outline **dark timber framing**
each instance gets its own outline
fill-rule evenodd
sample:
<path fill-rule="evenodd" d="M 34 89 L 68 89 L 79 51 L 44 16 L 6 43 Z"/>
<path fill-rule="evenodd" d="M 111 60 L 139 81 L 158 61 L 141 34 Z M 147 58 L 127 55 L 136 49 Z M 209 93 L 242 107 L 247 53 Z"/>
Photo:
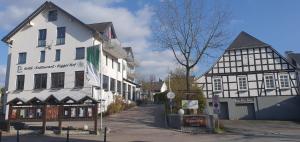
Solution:
<path fill-rule="evenodd" d="M 8 120 L 11 122 L 42 122 L 42 133 L 45 134 L 46 128 L 46 123 L 53 121 L 58 121 L 59 134 L 61 133 L 62 127 L 62 121 L 94 121 L 94 133 L 97 134 L 97 125 L 98 103 L 99 102 L 88 96 L 86 96 L 77 101 L 76 101 L 70 97 L 65 98 L 60 101 L 51 94 L 46 100 L 42 101 L 35 97 L 26 102 L 18 98 L 16 98 L 8 102 L 9 108 Z"/>
<path fill-rule="evenodd" d="M 198 85 L 203 86 L 203 89 L 207 98 L 211 98 L 212 95 L 219 94 L 219 96 L 225 98 L 246 97 L 269 96 L 299 95 L 299 83 L 297 79 L 298 75 L 296 71 L 296 67 L 290 63 L 274 49 L 270 46 L 266 44 L 261 45 L 247 47 L 231 48 L 226 49 L 224 53 L 210 69 L 199 78 Z M 248 90 L 243 92 L 239 91 L 238 84 L 238 77 L 242 75 L 247 77 L 247 82 Z M 213 91 L 213 83 L 214 77 L 218 77 L 222 78 L 222 87 L 223 91 L 218 93 Z M 269 75 L 273 75 L 275 84 L 275 89 L 266 89 L 265 82 L 265 75 Z M 290 88 L 280 88 L 280 74 L 287 74 L 289 78 Z"/>

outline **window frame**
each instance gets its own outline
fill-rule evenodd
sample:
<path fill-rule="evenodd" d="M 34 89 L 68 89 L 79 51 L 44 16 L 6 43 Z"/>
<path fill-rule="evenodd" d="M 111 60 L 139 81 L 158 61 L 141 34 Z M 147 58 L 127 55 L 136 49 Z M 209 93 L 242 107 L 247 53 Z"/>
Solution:
<path fill-rule="evenodd" d="M 223 86 L 222 81 L 222 77 L 214 77 L 213 80 L 212 84 L 213 82 L 213 88 L 212 88 L 214 93 L 215 91 L 216 93 L 221 92 L 223 91 L 223 87 L 222 84 Z M 216 80 L 220 80 L 220 90 L 216 90 L 215 87 L 216 89 L 215 84 Z"/>
<path fill-rule="evenodd" d="M 85 59 L 85 47 L 77 47 L 75 50 L 75 60 L 81 60 Z M 82 56 L 78 56 L 80 55 L 82 55 L 78 53 L 82 53 L 77 50 L 82 49 L 83 49 L 83 53 Z"/>
<path fill-rule="evenodd" d="M 75 79 L 74 84 L 75 82 L 74 87 L 77 88 L 83 88 L 84 86 L 84 78 L 85 80 L 84 75 L 84 71 L 75 71 Z M 76 78 L 79 77 L 77 75 L 79 74 L 82 73 L 83 79 L 82 78 L 82 83 L 77 82 L 80 81 Z M 82 85 L 81 86 L 81 84 L 82 84 Z"/>
<path fill-rule="evenodd" d="M 47 31 L 47 29 L 39 29 L 38 42 L 38 47 L 45 47 L 46 45 Z M 42 34 L 43 32 L 44 36 Z"/>
<path fill-rule="evenodd" d="M 54 10 L 49 10 L 48 13 L 47 17 L 48 15 L 47 19 L 48 17 L 48 22 L 55 21 L 57 21 L 58 17 L 58 12 L 55 8 Z M 56 15 L 51 15 L 51 14 L 55 14 Z"/>
<path fill-rule="evenodd" d="M 56 62 L 61 60 L 61 50 L 60 49 L 56 49 L 55 56 L 55 60 Z M 58 55 L 59 52 L 59 57 Z"/>
<path fill-rule="evenodd" d="M 20 52 L 19 55 L 18 60 L 18 64 L 26 64 L 27 57 L 27 53 L 25 52 Z M 25 55 L 23 56 L 22 57 L 24 57 L 24 61 L 22 63 L 21 61 L 21 55 Z"/>
<path fill-rule="evenodd" d="M 276 85 L 275 78 L 273 74 L 268 74 L 264 75 L 264 81 L 265 89 L 268 90 L 272 90 L 276 89 Z M 271 76 L 273 79 L 273 86 L 275 87 L 268 87 L 267 83 L 266 79 L 267 80 L 266 78 Z"/>
<path fill-rule="evenodd" d="M 25 75 L 17 75 L 16 86 L 16 90 L 20 91 L 24 90 L 25 80 Z M 23 77 L 23 82 L 21 86 L 23 87 L 18 86 L 20 85 L 19 80 L 20 78 L 18 77 Z"/>
<path fill-rule="evenodd" d="M 290 89 L 291 87 L 290 81 L 291 83 L 289 76 L 289 74 L 287 73 L 280 73 L 278 77 L 279 77 L 278 82 L 279 80 L 279 85 L 280 89 Z M 288 87 L 284 86 L 282 86 L 283 84 L 281 80 L 282 75 L 283 76 L 287 76 L 287 81 Z"/>
<path fill-rule="evenodd" d="M 105 75 L 103 75 L 103 83 L 102 84 L 103 90 L 108 91 L 109 89 L 109 77 Z"/>
<path fill-rule="evenodd" d="M 59 89 L 64 88 L 65 84 L 65 72 L 54 72 L 52 73 L 51 74 L 51 89 Z M 54 75 L 58 75 L 58 77 L 58 79 L 60 79 L 59 76 L 60 75 L 64 76 L 63 77 L 61 81 L 59 80 L 54 80 L 55 78 L 53 77 L 57 77 L 57 76 Z M 58 84 L 55 84 L 56 83 Z"/>
<path fill-rule="evenodd" d="M 245 75 L 243 76 L 238 76 L 237 79 L 238 91 L 248 91 L 249 87 L 248 89 L 248 83 L 247 76 Z M 240 79 L 243 79 L 241 78 L 245 79 L 245 87 L 247 88 L 241 88 Z"/>
<path fill-rule="evenodd" d="M 40 90 L 47 89 L 47 81 L 48 77 L 47 73 L 40 73 L 38 74 L 34 74 L 34 89 L 36 90 Z M 41 77 L 39 79 L 40 83 L 37 83 L 37 77 Z M 42 79 L 43 75 L 45 75 L 45 80 Z M 44 83 L 45 86 L 43 86 L 43 82 L 41 81 L 45 81 L 45 85 Z M 39 86 L 36 85 L 39 84 Z"/>
<path fill-rule="evenodd" d="M 118 65 L 117 69 L 119 73 L 121 70 L 121 66 L 120 62 L 117 62 L 117 67 Z"/>
<path fill-rule="evenodd" d="M 45 62 L 46 55 L 46 52 L 44 51 L 40 51 L 40 61 L 38 62 L 43 63 Z M 43 56 L 42 57 L 42 55 L 43 55 Z"/>
<path fill-rule="evenodd" d="M 66 31 L 66 27 L 57 27 L 57 32 L 56 45 L 64 45 L 65 43 Z M 63 33 L 61 33 L 61 31 L 63 28 Z"/>
<path fill-rule="evenodd" d="M 116 93 L 116 79 L 112 78 L 110 78 L 110 83 L 109 81 L 110 86 L 109 84 L 110 91 L 114 93 L 115 91 Z"/>

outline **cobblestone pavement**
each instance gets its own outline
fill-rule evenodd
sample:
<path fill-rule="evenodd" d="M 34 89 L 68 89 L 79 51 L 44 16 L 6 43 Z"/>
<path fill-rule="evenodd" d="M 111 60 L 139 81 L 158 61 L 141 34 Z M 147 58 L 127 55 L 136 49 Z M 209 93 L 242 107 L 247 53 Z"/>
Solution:
<path fill-rule="evenodd" d="M 230 142 L 265 142 L 288 141 L 293 141 L 300 142 L 300 123 L 281 121 L 223 121 L 226 128 L 227 132 L 223 134 L 196 134 L 182 133 L 178 131 L 167 129 L 165 127 L 165 121 L 163 115 L 163 106 L 159 105 L 145 105 L 147 106 L 136 107 L 126 111 L 108 117 L 104 119 L 104 124 L 109 128 L 109 132 L 107 135 L 107 140 L 111 142 L 184 142 L 215 142 L 219 141 Z M 61 136 L 53 135 L 39 136 L 27 135 L 21 135 L 21 142 L 65 142 L 66 140 L 65 135 Z M 70 135 L 70 142 L 98 142 L 103 140 L 103 135 L 94 136 L 92 135 Z M 6 134 L 2 141 L 3 142 L 15 142 L 17 137 L 13 134 Z M 73 122 L 69 123 L 64 123 L 65 126 L 71 125 L 72 126 L 81 126 L 87 123 L 84 122 Z M 50 123 L 47 125 L 57 125 L 56 123 Z M 90 127 L 93 125 L 90 122 Z"/>

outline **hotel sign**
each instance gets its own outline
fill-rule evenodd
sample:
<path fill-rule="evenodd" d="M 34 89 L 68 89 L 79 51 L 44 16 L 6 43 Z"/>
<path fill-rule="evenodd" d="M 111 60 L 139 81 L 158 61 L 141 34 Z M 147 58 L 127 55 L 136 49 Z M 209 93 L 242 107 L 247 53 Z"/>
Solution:
<path fill-rule="evenodd" d="M 79 62 L 77 63 L 73 63 L 61 64 L 49 65 L 45 65 L 29 66 L 25 67 L 21 66 L 17 66 L 17 71 L 18 73 L 22 73 L 24 71 L 36 70 L 49 69 L 58 69 L 69 68 L 80 67 L 84 67 L 84 63 L 83 62 Z"/>
<path fill-rule="evenodd" d="M 207 117 L 202 115 L 184 115 L 183 118 L 183 126 L 190 127 L 207 127 Z"/>

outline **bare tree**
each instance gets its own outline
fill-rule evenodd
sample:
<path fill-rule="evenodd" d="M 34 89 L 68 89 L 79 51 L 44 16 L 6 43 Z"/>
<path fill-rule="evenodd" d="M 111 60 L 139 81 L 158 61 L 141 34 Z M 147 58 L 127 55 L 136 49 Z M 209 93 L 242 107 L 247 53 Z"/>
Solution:
<path fill-rule="evenodd" d="M 227 16 L 227 12 L 217 7 L 212 7 L 212 9 L 205 7 L 203 0 L 164 0 L 160 5 L 156 11 L 157 22 L 155 26 L 155 38 L 161 47 L 166 48 L 172 50 L 177 62 L 185 68 L 186 88 L 188 92 L 190 89 L 190 81 L 189 81 L 191 69 L 196 66 L 199 61 L 205 56 L 210 56 L 209 49 L 214 49 L 222 47 L 224 42 L 225 36 L 224 28 L 228 18 Z"/>

